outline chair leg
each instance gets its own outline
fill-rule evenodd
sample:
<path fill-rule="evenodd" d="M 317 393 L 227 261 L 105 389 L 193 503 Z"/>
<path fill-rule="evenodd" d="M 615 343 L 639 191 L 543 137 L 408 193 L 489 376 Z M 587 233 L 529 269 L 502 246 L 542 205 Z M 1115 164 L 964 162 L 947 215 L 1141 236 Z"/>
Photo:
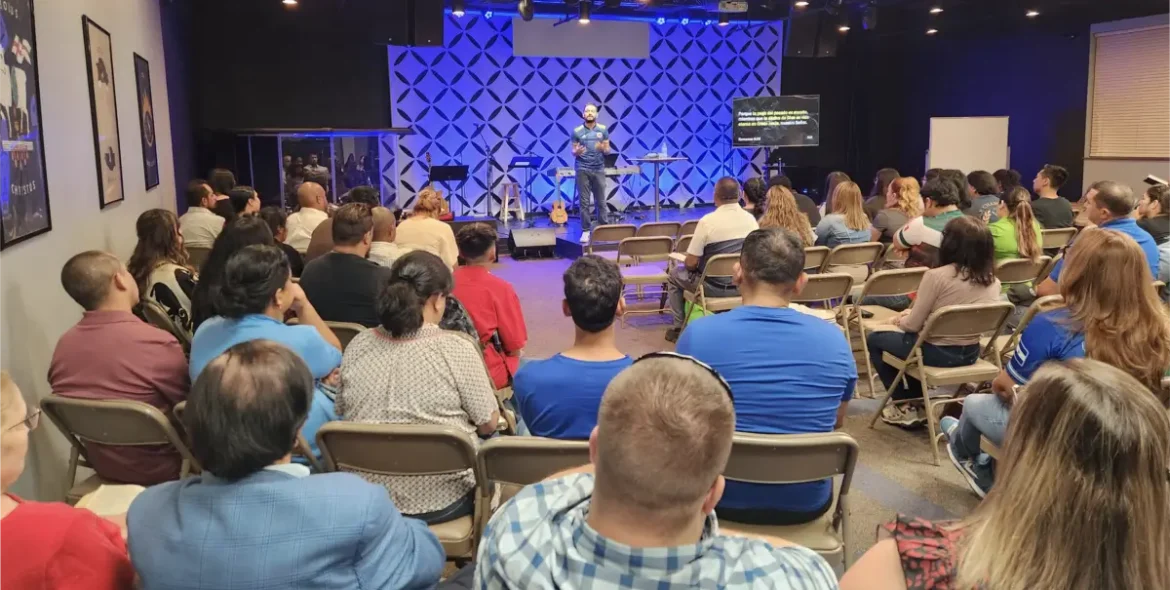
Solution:
<path fill-rule="evenodd" d="M 923 370 L 922 379 L 919 380 L 924 403 L 923 410 L 927 415 L 928 435 L 935 467 L 941 465 L 940 458 L 936 436 L 939 430 L 939 426 L 935 418 L 929 397 L 928 390 L 928 385 Z"/>
<path fill-rule="evenodd" d="M 864 319 L 858 314 L 857 320 L 866 368 L 869 387 L 867 398 L 872 399 L 876 398 L 875 368 L 872 364 L 868 347 L 867 338 L 863 323 Z"/>
<path fill-rule="evenodd" d="M 907 370 L 911 363 L 908 361 L 896 378 L 891 384 L 882 398 L 882 402 L 877 409 L 871 419 L 870 428 L 874 428 L 877 421 L 885 407 L 889 402 L 892 397 L 892 393 Z"/>

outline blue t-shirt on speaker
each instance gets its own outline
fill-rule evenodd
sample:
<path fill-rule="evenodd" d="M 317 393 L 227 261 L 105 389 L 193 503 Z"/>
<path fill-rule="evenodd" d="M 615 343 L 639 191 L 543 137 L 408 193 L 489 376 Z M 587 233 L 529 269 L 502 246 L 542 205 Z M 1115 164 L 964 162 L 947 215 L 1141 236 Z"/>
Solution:
<path fill-rule="evenodd" d="M 610 381 L 633 362 L 630 357 L 609 361 L 583 361 L 557 354 L 547 359 L 529 361 L 523 364 L 513 378 L 513 400 L 520 418 L 530 435 L 569 440 L 586 440 L 597 423 L 597 417 L 602 396 Z"/>
<path fill-rule="evenodd" d="M 572 142 L 585 146 L 585 153 L 576 157 L 576 168 L 587 170 L 603 170 L 605 164 L 604 153 L 597 149 L 598 142 L 609 140 L 609 134 L 606 126 L 598 123 L 591 129 L 583 125 L 576 126 L 572 133 Z"/>
<path fill-rule="evenodd" d="M 736 414 L 736 430 L 740 432 L 772 434 L 825 433 L 834 431 L 839 405 L 851 399 L 857 379 L 857 369 L 851 349 L 840 328 L 832 322 L 788 308 L 743 306 L 724 313 L 699 319 L 686 328 L 677 343 L 677 352 L 697 358 L 716 369 L 731 386 Z M 809 483 L 769 485 L 728 481 L 718 508 L 772 510 L 790 512 L 811 512 L 823 507 L 831 496 L 831 480 L 823 480 Z"/>

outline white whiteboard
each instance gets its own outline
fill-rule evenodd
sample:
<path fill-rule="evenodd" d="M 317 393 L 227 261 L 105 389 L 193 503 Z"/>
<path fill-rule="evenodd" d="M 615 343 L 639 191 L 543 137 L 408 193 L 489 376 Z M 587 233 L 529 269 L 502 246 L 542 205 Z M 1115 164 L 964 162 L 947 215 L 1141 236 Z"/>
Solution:
<path fill-rule="evenodd" d="M 1001 168 L 1009 168 L 1010 152 L 1008 141 L 1009 117 L 932 117 L 930 121 L 930 136 L 927 168 L 957 169 L 966 172 L 981 170 L 992 172 Z"/>

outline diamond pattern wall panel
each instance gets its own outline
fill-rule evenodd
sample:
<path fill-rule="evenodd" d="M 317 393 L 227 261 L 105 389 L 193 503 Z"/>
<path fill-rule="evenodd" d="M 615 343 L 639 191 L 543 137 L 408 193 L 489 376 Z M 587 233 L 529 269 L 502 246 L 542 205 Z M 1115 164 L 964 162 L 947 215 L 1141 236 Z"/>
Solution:
<path fill-rule="evenodd" d="M 497 213 L 502 182 L 527 182 L 523 173 L 506 169 L 513 156 L 530 155 L 545 158 L 544 168 L 532 177 L 530 209 L 547 209 L 558 195 L 553 169 L 573 166 L 568 133 L 581 122 L 579 113 L 587 101 L 601 104 L 600 122 L 609 126 L 614 149 L 622 155 L 619 161 L 659 151 L 665 140 L 670 155 L 684 155 L 691 160 L 663 167 L 661 186 L 663 206 L 688 206 L 710 202 L 714 181 L 727 174 L 741 179 L 762 172 L 764 150 L 730 148 L 731 100 L 736 97 L 778 94 L 780 86 L 781 24 L 719 26 L 667 24 L 651 26 L 650 59 L 526 58 L 513 56 L 511 18 L 447 17 L 444 47 L 424 48 L 389 47 L 393 124 L 414 128 L 415 134 L 385 141 L 382 156 L 384 192 L 397 195 L 396 206 L 408 208 L 429 175 L 425 155 L 430 152 L 434 164 L 468 164 L 469 178 L 461 192 L 453 187 L 452 207 L 457 215 Z M 607 197 L 611 209 L 653 205 L 652 167 L 643 165 L 643 174 L 609 183 Z M 571 197 L 575 186 L 570 179 L 562 183 L 566 197 Z"/>

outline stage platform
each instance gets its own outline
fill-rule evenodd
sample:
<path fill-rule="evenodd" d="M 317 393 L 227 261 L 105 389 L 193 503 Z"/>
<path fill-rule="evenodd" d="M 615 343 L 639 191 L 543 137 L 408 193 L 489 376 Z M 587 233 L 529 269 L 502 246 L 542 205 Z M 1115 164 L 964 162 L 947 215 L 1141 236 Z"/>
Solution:
<path fill-rule="evenodd" d="M 584 249 L 580 243 L 581 225 L 579 216 L 571 214 L 566 224 L 560 225 L 552 223 L 546 213 L 527 214 L 525 221 L 510 219 L 506 222 L 490 217 L 463 216 L 455 218 L 451 224 L 456 233 L 462 225 L 479 222 L 496 224 L 499 235 L 497 250 L 500 255 L 508 254 L 508 239 L 513 229 L 538 229 L 551 228 L 555 231 L 556 239 L 555 252 L 558 257 L 574 259 L 583 255 Z M 714 205 L 702 205 L 697 207 L 685 208 L 665 208 L 661 210 L 659 221 L 677 221 L 681 223 L 689 220 L 698 219 L 714 210 Z M 636 210 L 624 212 L 609 212 L 610 224 L 632 224 L 638 226 L 644 223 L 654 221 L 653 210 Z M 596 245 L 595 250 L 615 250 L 617 245 Z"/>

